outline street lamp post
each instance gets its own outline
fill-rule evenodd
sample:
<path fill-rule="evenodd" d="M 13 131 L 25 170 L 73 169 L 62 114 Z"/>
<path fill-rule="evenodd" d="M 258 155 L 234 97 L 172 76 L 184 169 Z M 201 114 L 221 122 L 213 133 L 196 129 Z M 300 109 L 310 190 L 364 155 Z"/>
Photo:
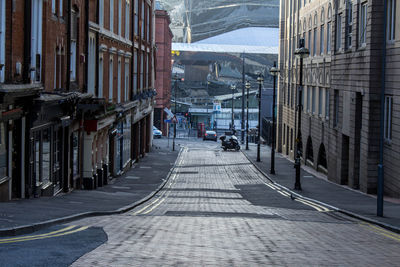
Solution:
<path fill-rule="evenodd" d="M 302 102 L 301 104 L 303 85 L 303 59 L 308 57 L 309 55 L 309 51 L 308 49 L 304 47 L 305 41 L 302 37 L 299 41 L 299 48 L 296 49 L 294 54 L 300 59 L 300 70 L 299 77 L 298 98 L 297 100 L 298 104 L 297 108 L 298 116 L 298 122 L 296 144 L 296 151 L 295 166 L 296 172 L 295 170 L 296 175 L 295 186 L 294 190 L 301 190 L 300 173 L 301 164 L 300 161 L 300 148 L 301 126 L 301 122 Z"/>
<path fill-rule="evenodd" d="M 232 84 L 231 86 L 232 94 L 232 107 L 231 114 L 232 112 L 231 116 L 232 114 L 231 119 L 231 128 L 232 132 L 234 128 L 235 128 L 234 125 L 234 92 L 236 88 L 236 86 Z"/>
<path fill-rule="evenodd" d="M 174 116 L 175 118 L 173 119 L 176 119 L 177 105 L 177 84 L 178 78 L 175 74 L 174 81 L 175 79 L 174 86 L 174 97 L 175 101 L 174 106 Z M 176 123 L 174 120 L 174 126 L 173 143 L 173 151 L 175 151 L 175 147 L 176 131 Z"/>
<path fill-rule="evenodd" d="M 261 123 L 261 96 L 262 84 L 264 80 L 262 76 L 262 73 L 260 73 L 258 79 L 257 77 L 258 84 L 259 82 L 258 100 L 258 133 L 257 152 L 257 162 L 260 162 L 260 143 Z"/>
<path fill-rule="evenodd" d="M 270 174 L 275 174 L 275 154 L 276 136 L 276 120 L 275 116 L 276 116 L 275 112 L 276 100 L 276 76 L 278 75 L 279 71 L 280 70 L 276 68 L 276 60 L 273 67 L 270 70 L 270 72 L 273 77 L 273 95 L 272 114 L 272 134 L 271 153 L 271 159 Z"/>
<path fill-rule="evenodd" d="M 247 81 L 245 85 L 246 89 L 247 89 L 246 104 L 247 113 L 246 114 L 246 150 L 249 150 L 249 141 L 248 137 L 249 129 L 249 90 L 251 86 L 249 81 Z"/>

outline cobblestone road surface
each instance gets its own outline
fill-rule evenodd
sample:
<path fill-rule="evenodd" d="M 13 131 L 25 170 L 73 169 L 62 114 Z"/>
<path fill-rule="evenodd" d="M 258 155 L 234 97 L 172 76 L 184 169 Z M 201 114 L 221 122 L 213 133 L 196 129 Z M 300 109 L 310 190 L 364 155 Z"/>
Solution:
<path fill-rule="evenodd" d="M 241 152 L 224 152 L 214 143 L 205 142 L 197 143 L 187 142 L 167 185 L 155 198 L 127 214 L 85 219 L 72 224 L 102 227 L 108 236 L 108 241 L 91 252 L 78 259 L 72 266 L 164 266 L 168 265 L 197 266 L 213 265 L 226 266 L 253 266 L 257 265 L 288 266 L 400 266 L 400 236 L 382 229 L 322 208 L 311 203 L 292 200 L 290 196 L 276 189 L 255 169 Z"/>

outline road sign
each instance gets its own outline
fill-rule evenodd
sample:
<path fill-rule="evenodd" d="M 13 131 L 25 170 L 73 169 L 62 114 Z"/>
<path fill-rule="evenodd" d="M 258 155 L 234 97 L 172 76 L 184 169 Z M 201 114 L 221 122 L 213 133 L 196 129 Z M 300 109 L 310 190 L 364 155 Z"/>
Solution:
<path fill-rule="evenodd" d="M 170 119 L 165 119 L 164 122 L 167 123 L 172 123 L 172 120 Z"/>
<path fill-rule="evenodd" d="M 174 114 L 171 112 L 172 111 L 167 108 L 164 108 L 164 110 L 167 114 L 168 115 L 168 119 L 172 118 L 173 116 L 174 118 Z"/>

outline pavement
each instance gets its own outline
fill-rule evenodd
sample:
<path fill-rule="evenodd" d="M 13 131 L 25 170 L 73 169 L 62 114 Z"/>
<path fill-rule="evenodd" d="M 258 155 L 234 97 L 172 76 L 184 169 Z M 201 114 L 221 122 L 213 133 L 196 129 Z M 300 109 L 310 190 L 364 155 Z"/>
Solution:
<path fill-rule="evenodd" d="M 141 204 L 149 199 L 163 187 L 178 156 L 180 148 L 179 145 L 173 153 L 164 138 L 160 140 L 154 140 L 153 151 L 149 153 L 137 163 L 127 172 L 123 175 L 110 181 L 108 185 L 91 191 L 79 190 L 75 190 L 69 193 L 59 195 L 52 197 L 42 197 L 34 199 L 23 199 L 0 203 L 0 236 L 18 235 L 33 232 L 49 226 L 91 216 L 107 215 L 125 212 Z"/>
<path fill-rule="evenodd" d="M 261 158 L 261 162 L 256 162 L 257 154 L 257 146 L 254 144 L 249 144 L 249 150 L 242 150 L 249 160 L 271 180 L 276 183 L 290 190 L 294 194 L 298 194 L 302 196 L 328 205 L 340 212 L 381 226 L 396 232 L 400 233 L 400 203 L 394 199 L 390 201 L 384 200 L 384 216 L 380 217 L 376 216 L 377 203 L 376 196 L 363 193 L 345 186 L 334 183 L 330 181 L 323 175 L 308 167 L 303 166 L 301 172 L 301 181 L 302 191 L 293 191 L 295 179 L 295 175 L 294 162 L 279 153 L 275 153 L 275 175 L 270 174 L 270 167 L 271 151 L 269 146 L 261 145 L 260 152 Z"/>

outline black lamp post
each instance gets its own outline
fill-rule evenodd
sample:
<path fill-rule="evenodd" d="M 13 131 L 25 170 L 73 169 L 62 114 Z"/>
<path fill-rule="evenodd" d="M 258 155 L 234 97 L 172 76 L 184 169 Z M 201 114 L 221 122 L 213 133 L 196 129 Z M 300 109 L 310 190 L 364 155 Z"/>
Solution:
<path fill-rule="evenodd" d="M 257 162 L 260 162 L 260 145 L 261 121 L 261 96 L 262 84 L 264 80 L 262 76 L 262 73 L 260 73 L 258 79 L 257 77 L 258 84 L 259 82 L 258 100 L 258 132 L 257 151 Z"/>
<path fill-rule="evenodd" d="M 247 81 L 245 85 L 246 89 L 247 89 L 246 104 L 247 113 L 246 114 L 246 150 L 249 150 L 249 141 L 248 137 L 249 129 L 249 90 L 251 86 L 249 81 Z"/>
<path fill-rule="evenodd" d="M 272 122 L 273 120 L 272 127 L 272 134 L 271 153 L 271 159 L 270 174 L 275 174 L 275 155 L 276 135 L 276 120 L 275 116 L 276 96 L 276 77 L 279 73 L 279 69 L 276 68 L 276 62 L 274 62 L 274 66 L 270 69 L 270 73 L 273 77 L 273 95 L 272 114 Z"/>
<path fill-rule="evenodd" d="M 231 114 L 232 112 L 231 117 L 231 129 L 233 132 L 234 127 L 235 129 L 234 122 L 234 92 L 236 88 L 236 86 L 232 84 L 231 86 L 232 94 L 232 107 Z"/>
<path fill-rule="evenodd" d="M 295 186 L 294 190 L 301 190 L 300 173 L 301 164 L 300 159 L 300 152 L 301 154 L 300 148 L 301 126 L 302 99 L 303 83 L 303 59 L 308 57 L 309 55 L 309 51 L 308 49 L 304 47 L 305 41 L 302 37 L 299 41 L 299 48 L 296 49 L 294 54 L 300 59 L 300 69 L 299 78 L 298 97 L 297 101 L 298 103 L 297 107 L 298 117 L 298 122 L 296 144 L 296 151 L 295 166 L 296 172 L 295 170 L 296 175 Z"/>

